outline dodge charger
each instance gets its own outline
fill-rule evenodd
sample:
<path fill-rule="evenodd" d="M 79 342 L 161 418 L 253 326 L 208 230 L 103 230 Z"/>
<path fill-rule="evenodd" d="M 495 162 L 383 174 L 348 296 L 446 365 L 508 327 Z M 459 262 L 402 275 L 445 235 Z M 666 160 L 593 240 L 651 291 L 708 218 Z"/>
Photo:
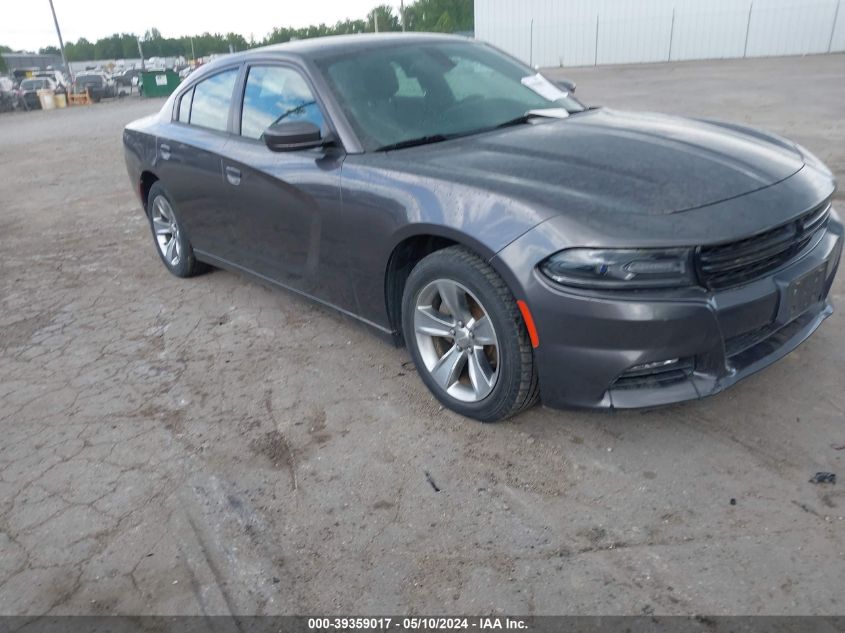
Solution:
<path fill-rule="evenodd" d="M 841 254 L 843 225 L 830 203 L 836 186 L 831 171 L 807 149 L 776 135 L 736 124 L 584 106 L 568 83 L 556 83 L 489 45 L 451 35 L 347 35 L 300 41 L 224 56 L 191 74 L 156 114 L 129 124 L 122 135 L 129 176 L 146 213 L 156 249 L 166 269 L 180 277 L 191 277 L 211 266 L 240 272 L 329 306 L 407 348 L 424 383 L 446 407 L 471 418 L 490 422 L 516 414 L 540 400 L 549 407 L 623 408 L 662 405 L 712 395 L 783 357 L 811 335 L 832 311 L 828 296 Z"/>

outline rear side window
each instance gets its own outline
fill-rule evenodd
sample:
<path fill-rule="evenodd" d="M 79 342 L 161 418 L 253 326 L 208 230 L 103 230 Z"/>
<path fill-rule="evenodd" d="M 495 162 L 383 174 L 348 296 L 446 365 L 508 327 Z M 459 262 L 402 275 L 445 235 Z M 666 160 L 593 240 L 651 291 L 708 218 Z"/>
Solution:
<path fill-rule="evenodd" d="M 245 88 L 241 124 L 241 136 L 259 140 L 268 126 L 281 121 L 309 121 L 324 130 L 324 119 L 319 107 L 307 83 L 298 72 L 290 68 L 279 66 L 255 66 L 250 68 Z"/>
<path fill-rule="evenodd" d="M 238 70 L 235 68 L 224 71 L 198 83 L 194 89 L 189 118 L 189 124 L 219 131 L 227 131 L 229 108 Z M 180 121 L 182 116 L 181 107 L 180 108 Z"/>
<path fill-rule="evenodd" d="M 178 114 L 178 122 L 188 124 L 190 120 L 191 103 L 193 98 L 194 90 L 192 89 L 183 95 L 180 99 Z"/>

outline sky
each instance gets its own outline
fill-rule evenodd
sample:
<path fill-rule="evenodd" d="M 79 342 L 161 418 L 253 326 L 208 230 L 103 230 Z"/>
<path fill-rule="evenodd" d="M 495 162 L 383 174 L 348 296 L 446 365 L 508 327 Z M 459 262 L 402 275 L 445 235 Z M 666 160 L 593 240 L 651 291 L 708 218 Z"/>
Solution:
<path fill-rule="evenodd" d="M 285 26 L 302 27 L 323 22 L 333 24 L 339 20 L 363 18 L 375 5 L 388 4 L 398 8 L 400 1 L 380 0 L 244 0 L 233 2 L 208 1 L 201 3 L 176 0 L 144 0 L 133 2 L 117 0 L 53 0 L 64 41 L 75 41 L 81 37 L 93 41 L 112 34 L 125 32 L 141 34 L 153 27 L 158 28 L 164 37 L 174 37 L 205 32 L 238 33 L 249 39 L 251 34 L 257 39 L 263 38 L 272 28 Z M 27 0 L 13 3 L 14 11 L 5 11 L 0 24 L 0 43 L 15 49 L 35 50 L 48 45 L 58 45 L 48 0 Z"/>

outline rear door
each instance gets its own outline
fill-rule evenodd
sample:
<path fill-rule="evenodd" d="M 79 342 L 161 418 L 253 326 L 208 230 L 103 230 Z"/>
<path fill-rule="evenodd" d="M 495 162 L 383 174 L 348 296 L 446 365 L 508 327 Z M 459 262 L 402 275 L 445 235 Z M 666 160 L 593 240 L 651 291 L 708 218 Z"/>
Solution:
<path fill-rule="evenodd" d="M 225 257 L 231 250 L 231 245 L 226 243 L 224 225 L 226 220 L 224 198 L 225 192 L 221 156 L 227 142 L 232 101 L 240 67 L 234 66 L 220 71 L 202 80 L 178 97 L 168 136 L 157 138 L 157 157 L 160 177 L 173 200 L 177 215 L 194 248 L 200 255 L 209 254 Z"/>
<path fill-rule="evenodd" d="M 300 291 L 341 308 L 350 309 L 354 306 L 345 263 L 341 223 L 340 174 L 344 153 L 339 147 L 319 148 L 288 152 L 271 152 L 262 141 L 263 130 L 278 120 L 312 122 L 320 127 L 325 138 L 331 128 L 314 88 L 302 71 L 293 65 L 267 62 L 250 64 L 246 69 L 235 110 L 234 132 L 224 152 L 223 167 L 232 232 L 231 239 L 238 252 L 232 261 L 237 265 L 290 288 Z"/>

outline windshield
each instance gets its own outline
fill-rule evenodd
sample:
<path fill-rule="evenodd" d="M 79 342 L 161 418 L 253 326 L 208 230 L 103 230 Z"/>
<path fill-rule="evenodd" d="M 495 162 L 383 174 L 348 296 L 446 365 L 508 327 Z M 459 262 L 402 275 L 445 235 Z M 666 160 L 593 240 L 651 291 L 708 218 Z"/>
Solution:
<path fill-rule="evenodd" d="M 39 79 L 32 79 L 21 82 L 21 90 L 36 90 L 45 87 L 46 81 Z"/>
<path fill-rule="evenodd" d="M 83 85 L 93 85 L 98 86 L 103 83 L 103 78 L 98 75 L 78 75 L 76 79 L 78 84 Z"/>
<path fill-rule="evenodd" d="M 529 68 L 486 45 L 469 42 L 410 44 L 387 47 L 321 60 L 317 62 L 365 148 L 371 151 L 398 145 L 414 139 L 429 139 L 433 141 L 485 131 L 514 120 L 533 110 L 554 108 L 574 112 L 584 110 L 583 105 Z"/>

